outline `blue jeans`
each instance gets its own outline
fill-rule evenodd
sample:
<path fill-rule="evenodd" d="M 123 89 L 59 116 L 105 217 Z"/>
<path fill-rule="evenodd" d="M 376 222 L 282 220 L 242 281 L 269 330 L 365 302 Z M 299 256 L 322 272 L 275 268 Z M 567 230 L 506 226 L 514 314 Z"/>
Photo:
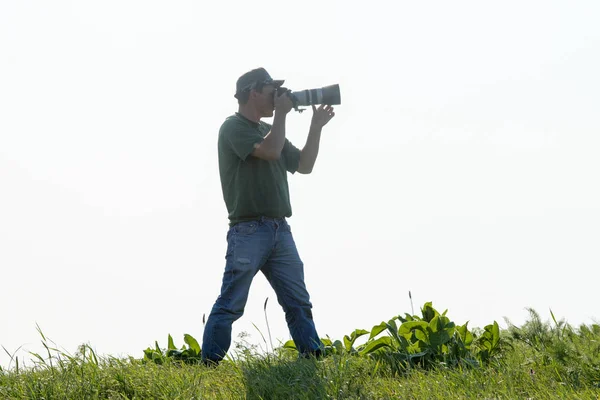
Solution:
<path fill-rule="evenodd" d="M 226 264 L 222 282 L 221 292 L 212 309 L 205 327 L 202 346 L 202 359 L 218 362 L 224 358 L 231 344 L 232 323 L 243 315 L 252 281 L 259 270 L 263 273 L 276 293 L 278 301 L 284 311 L 287 324 L 291 335 L 299 352 L 304 355 L 317 354 L 321 351 L 322 345 L 315 328 L 311 311 L 312 307 L 304 281 L 303 263 L 300 258 L 288 222 L 283 218 L 262 218 L 258 220 L 239 223 L 231 227 L 227 234 Z"/>

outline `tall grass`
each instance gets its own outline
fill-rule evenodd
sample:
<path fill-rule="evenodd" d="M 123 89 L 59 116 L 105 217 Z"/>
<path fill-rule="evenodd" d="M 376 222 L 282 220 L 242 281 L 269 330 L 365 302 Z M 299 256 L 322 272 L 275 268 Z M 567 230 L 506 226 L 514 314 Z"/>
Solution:
<path fill-rule="evenodd" d="M 499 332 L 505 347 L 485 364 L 449 363 L 433 358 L 432 364 L 395 365 L 374 353 L 361 354 L 354 342 L 348 349 L 341 347 L 321 359 L 299 357 L 293 348 L 283 346 L 265 354 L 238 343 L 234 354 L 216 367 L 209 367 L 166 356 L 158 363 L 141 352 L 140 358 L 131 357 L 123 359 L 97 355 L 90 346 L 82 345 L 75 354 L 68 354 L 60 350 L 39 330 L 46 353 L 33 355 L 34 364 L 25 368 L 13 364 L 8 370 L 0 370 L 0 399 L 282 399 L 527 399 L 600 399 L 600 326 L 596 324 L 574 328 L 562 321 L 543 322 L 535 311 L 530 310 L 530 319 L 519 328 L 508 321 L 508 329 Z M 168 349 L 162 349 L 165 356 Z"/>

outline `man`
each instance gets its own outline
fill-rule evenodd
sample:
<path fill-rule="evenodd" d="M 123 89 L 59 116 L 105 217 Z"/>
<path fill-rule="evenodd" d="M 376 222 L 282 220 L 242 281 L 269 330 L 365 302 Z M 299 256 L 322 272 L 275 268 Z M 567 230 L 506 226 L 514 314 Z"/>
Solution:
<path fill-rule="evenodd" d="M 287 220 L 292 214 L 286 172 L 306 174 L 311 173 L 317 157 L 322 128 L 334 117 L 333 107 L 326 105 L 312 106 L 313 113 L 307 140 L 301 151 L 285 138 L 286 117 L 294 105 L 287 94 L 276 95 L 277 89 L 283 84 L 284 80 L 273 80 L 264 68 L 257 68 L 246 73 L 237 80 L 235 97 L 239 104 L 238 112 L 226 119 L 219 130 L 218 145 L 219 166 L 223 195 L 229 215 L 229 227 L 227 238 L 226 264 L 220 293 L 207 320 L 203 337 L 202 357 L 205 364 L 218 363 L 225 357 L 231 343 L 232 324 L 243 315 L 252 280 L 258 271 L 262 272 L 274 290 L 284 311 L 289 330 L 297 348 L 303 356 L 321 355 L 322 345 L 316 330 L 311 311 L 312 307 L 304 281 L 303 263 L 300 258 Z M 274 117 L 272 126 L 260 120 L 265 117 Z"/>

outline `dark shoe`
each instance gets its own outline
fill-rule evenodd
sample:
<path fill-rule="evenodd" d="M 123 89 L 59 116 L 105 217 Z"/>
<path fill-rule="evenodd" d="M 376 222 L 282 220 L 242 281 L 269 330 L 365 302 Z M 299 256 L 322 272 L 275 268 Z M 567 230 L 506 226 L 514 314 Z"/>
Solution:
<path fill-rule="evenodd" d="M 218 366 L 219 362 L 219 361 L 212 360 L 208 359 L 202 359 L 201 362 L 201 364 L 209 368 L 215 368 Z"/>
<path fill-rule="evenodd" d="M 322 359 L 324 357 L 324 353 L 322 349 L 318 349 L 308 352 L 299 354 L 299 358 L 310 359 L 310 358 L 314 358 L 318 360 Z"/>

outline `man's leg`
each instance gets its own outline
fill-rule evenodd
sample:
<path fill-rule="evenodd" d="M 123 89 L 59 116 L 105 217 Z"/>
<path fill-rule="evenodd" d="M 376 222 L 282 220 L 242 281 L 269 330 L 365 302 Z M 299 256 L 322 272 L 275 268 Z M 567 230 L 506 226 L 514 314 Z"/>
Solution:
<path fill-rule="evenodd" d="M 202 348 L 202 360 L 207 361 L 219 362 L 224 358 L 231 344 L 231 338 L 232 324 L 243 315 L 244 310 L 253 278 L 262 266 L 273 246 L 273 238 L 272 231 L 267 227 L 257 222 L 243 222 L 232 227 L 228 233 L 228 246 L 226 254 L 226 265 L 223 277 L 221 291 L 211 311 L 204 330 Z"/>
<path fill-rule="evenodd" d="M 270 283 L 276 293 L 279 303 L 283 308 L 290 333 L 298 350 L 302 355 L 319 354 L 323 347 L 315 327 L 311 310 L 312 306 L 308 292 L 305 286 L 303 264 L 299 256 L 289 225 L 284 220 L 277 229 L 275 247 L 269 259 L 261 270 Z"/>

